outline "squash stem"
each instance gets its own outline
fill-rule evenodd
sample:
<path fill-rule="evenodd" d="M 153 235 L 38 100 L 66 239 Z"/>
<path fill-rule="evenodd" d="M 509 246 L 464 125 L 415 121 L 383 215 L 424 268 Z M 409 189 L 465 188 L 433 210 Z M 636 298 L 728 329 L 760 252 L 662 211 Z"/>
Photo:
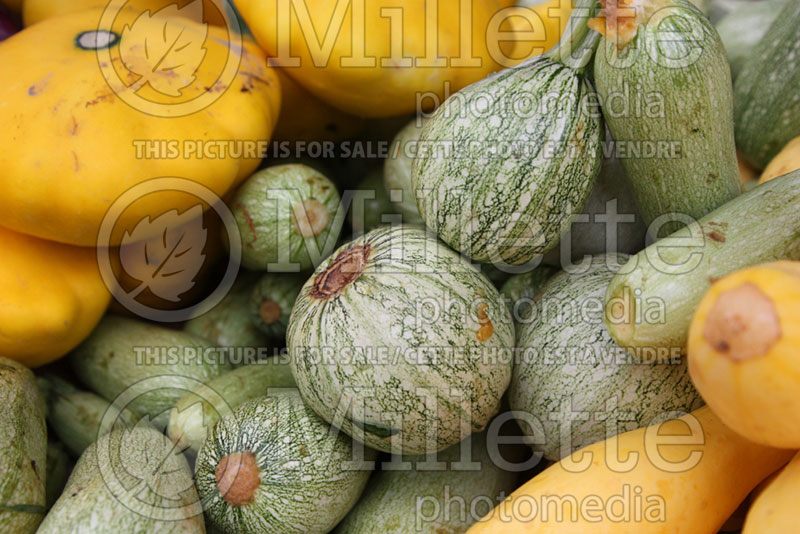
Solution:
<path fill-rule="evenodd" d="M 578 0 L 568 22 L 564 33 L 558 43 L 544 55 L 576 70 L 583 71 L 590 62 L 598 45 L 601 35 L 588 27 L 588 21 L 596 16 L 598 9 L 598 0 Z"/>

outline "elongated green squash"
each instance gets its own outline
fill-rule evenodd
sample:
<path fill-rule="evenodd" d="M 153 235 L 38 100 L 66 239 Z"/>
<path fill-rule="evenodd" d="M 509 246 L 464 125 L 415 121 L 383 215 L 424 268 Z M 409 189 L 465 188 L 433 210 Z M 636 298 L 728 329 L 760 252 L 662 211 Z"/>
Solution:
<path fill-rule="evenodd" d="M 476 261 L 487 263 L 523 264 L 555 247 L 563 233 L 585 204 L 602 164 L 603 121 L 596 107 L 596 94 L 591 82 L 582 74 L 585 63 L 569 66 L 562 47 L 558 46 L 549 53 L 490 76 L 463 89 L 446 100 L 423 127 L 412 171 L 412 186 L 420 213 L 427 225 L 448 245 Z M 581 51 L 590 52 L 597 41 L 566 32 L 562 39 L 564 46 L 573 41 Z M 581 1 L 577 8 L 583 8 L 595 3 Z"/>
<path fill-rule="evenodd" d="M 674 411 L 689 412 L 703 405 L 701 397 L 692 385 L 685 361 L 677 354 L 654 361 L 643 358 L 631 358 L 609 335 L 603 321 L 603 299 L 610 280 L 628 258 L 626 254 L 593 256 L 590 264 L 575 274 L 562 272 L 552 277 L 538 295 L 529 319 L 519 326 L 516 359 L 509 394 L 509 403 L 512 410 L 526 414 L 518 423 L 525 434 L 537 438 L 534 448 L 550 460 L 557 461 L 578 449 L 620 433 L 650 425 L 659 416 Z M 538 428 L 529 427 L 528 418 L 534 416 L 543 430 L 543 436 L 537 436 Z"/>
<path fill-rule="evenodd" d="M 472 435 L 466 444 L 457 444 L 437 454 L 434 460 L 427 456 L 404 456 L 400 461 L 409 463 L 408 468 L 388 469 L 377 472 L 371 479 L 358 503 L 334 531 L 338 534 L 405 534 L 414 532 L 462 534 L 496 503 L 516 487 L 517 473 L 506 471 L 498 466 L 498 458 L 489 454 L 486 433 Z M 466 505 L 453 507 L 453 502 Z"/>
<path fill-rule="evenodd" d="M 617 146 L 626 152 L 621 159 L 645 222 L 649 226 L 661 216 L 669 216 L 672 222 L 651 230 L 654 236 L 664 237 L 687 222 L 676 217 L 699 218 L 737 196 L 741 191 L 734 138 L 732 89 L 730 71 L 720 37 L 707 18 L 685 0 L 643 0 L 628 7 L 604 1 L 606 19 L 594 19 L 592 26 L 606 34 L 595 56 L 594 76 L 605 119 Z M 636 21 L 613 26 L 617 16 L 630 19 L 630 10 L 635 10 Z M 664 39 L 667 32 L 676 37 Z"/>
<path fill-rule="evenodd" d="M 359 458 L 354 450 L 352 440 L 317 417 L 303 402 L 296 390 L 289 390 L 246 402 L 215 425 L 211 435 L 200 450 L 195 470 L 197 488 L 204 504 L 207 520 L 221 531 L 242 534 L 324 534 L 330 531 L 354 505 L 363 490 L 372 471 L 365 465 L 372 457 L 367 448 Z"/>
<path fill-rule="evenodd" d="M 167 434 L 182 449 L 186 446 L 191 454 L 196 454 L 205 440 L 208 432 L 220 418 L 246 401 L 266 395 L 270 388 L 283 388 L 294 387 L 295 383 L 288 362 L 281 362 L 276 357 L 259 363 L 247 365 L 226 373 L 209 381 L 192 392 L 186 394 L 178 401 L 170 415 Z"/>
<path fill-rule="evenodd" d="M 45 406 L 31 371 L 21 364 L 9 359 L 0 357 L 0 442 L 0 533 L 33 534 L 44 517 L 46 501 L 45 488 L 47 436 L 45 421 Z"/>
<path fill-rule="evenodd" d="M 769 162 L 787 143 L 800 134 L 800 23 L 800 3 L 791 1 L 786 4 L 743 66 L 734 88 L 734 102 L 737 145 L 747 160 L 759 169 L 763 169 Z"/>
<path fill-rule="evenodd" d="M 252 289 L 247 306 L 251 323 L 263 333 L 280 346 L 284 346 L 286 331 L 291 311 L 302 286 L 307 279 L 307 275 L 296 273 L 264 273 Z"/>
<path fill-rule="evenodd" d="M 744 64 L 755 51 L 756 46 L 767 32 L 788 0 L 763 0 L 755 2 L 751 1 L 736 6 L 719 20 L 715 26 L 723 42 L 731 69 L 732 79 L 736 79 Z"/>
<path fill-rule="evenodd" d="M 136 414 L 150 417 L 157 426 L 166 426 L 170 410 L 178 399 L 197 384 L 218 376 L 232 368 L 228 358 L 216 351 L 209 341 L 187 333 L 173 330 L 135 320 L 108 315 L 104 318 L 89 338 L 69 355 L 69 362 L 81 381 L 107 400 L 113 402 L 120 394 L 133 387 L 138 389 L 131 394 L 130 403 L 119 407 L 129 409 Z"/>
<path fill-rule="evenodd" d="M 651 245 L 631 259 L 610 282 L 605 299 L 606 314 L 605 322 L 612 337 L 622 346 L 634 350 L 662 348 L 668 351 L 685 349 L 690 321 L 699 302 L 714 281 L 735 270 L 778 259 L 800 259 L 800 171 L 795 171 L 758 186 L 685 228 Z"/>
<path fill-rule="evenodd" d="M 321 265 L 301 290 L 291 317 L 287 337 L 293 372 L 303 398 L 323 419 L 370 446 L 383 451 L 419 454 L 441 450 L 484 428 L 490 418 L 496 414 L 510 377 L 514 332 L 511 316 L 490 281 L 456 254 L 419 227 L 381 227 L 341 247 Z"/>
<path fill-rule="evenodd" d="M 60 498 L 56 502 L 41 525 L 38 534 L 108 534 L 131 533 L 187 534 L 205 534 L 201 503 L 193 484 L 191 471 L 185 457 L 174 450 L 172 443 L 162 434 L 151 427 L 137 427 L 125 430 L 119 429 L 101 437 L 84 452 L 77 463 Z"/>

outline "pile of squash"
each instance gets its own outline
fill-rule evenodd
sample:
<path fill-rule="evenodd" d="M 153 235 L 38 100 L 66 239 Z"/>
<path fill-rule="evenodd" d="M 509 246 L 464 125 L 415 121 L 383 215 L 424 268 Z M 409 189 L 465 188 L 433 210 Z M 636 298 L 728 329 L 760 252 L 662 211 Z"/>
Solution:
<path fill-rule="evenodd" d="M 197 533 L 241 534 L 502 533 L 794 533 L 800 477 L 800 3 L 788 0 L 0 0 L 0 400 L 0 531 L 16 534 Z"/>

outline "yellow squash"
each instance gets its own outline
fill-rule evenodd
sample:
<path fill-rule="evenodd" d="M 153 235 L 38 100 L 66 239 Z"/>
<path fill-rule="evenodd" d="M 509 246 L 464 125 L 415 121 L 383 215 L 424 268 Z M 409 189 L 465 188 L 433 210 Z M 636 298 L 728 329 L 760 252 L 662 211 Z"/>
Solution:
<path fill-rule="evenodd" d="M 772 160 L 763 171 L 758 183 L 763 183 L 798 169 L 800 169 L 800 137 L 797 137 L 788 143 Z"/>
<path fill-rule="evenodd" d="M 735 272 L 714 283 L 701 302 L 692 320 L 688 344 L 688 361 L 690 373 L 695 386 L 707 403 L 730 428 L 752 441 L 777 447 L 800 449 L 800 262 L 780 261 Z"/>
<path fill-rule="evenodd" d="M 24 25 L 28 26 L 46 19 L 93 8 L 104 8 L 111 4 L 111 0 L 25 0 L 21 8 Z M 154 12 L 167 6 L 173 4 L 183 7 L 196 0 L 128 0 L 125 5 L 138 10 L 150 10 Z M 225 25 L 224 17 L 219 13 L 218 5 L 222 2 L 210 0 L 203 0 L 204 19 L 210 23 L 221 26 Z"/>
<path fill-rule="evenodd" d="M 517 63 L 532 53 L 532 41 L 538 44 L 540 54 L 557 40 L 558 31 L 552 29 L 566 23 L 566 17 L 551 17 L 547 7 L 558 6 L 561 14 L 569 11 L 569 0 L 553 0 L 535 10 L 513 6 L 511 0 L 439 0 L 435 2 L 420 0 L 356 0 L 349 2 L 334 0 L 318 0 L 306 2 L 239 0 L 237 7 L 260 44 L 286 72 L 317 97 L 346 112 L 364 117 L 383 117 L 400 115 L 435 106 L 445 97 L 492 72 Z M 528 34 L 516 34 L 526 29 Z"/>
<path fill-rule="evenodd" d="M 765 534 L 770 533 L 783 534 L 797 531 L 800 518 L 798 511 L 798 496 L 800 496 L 800 452 L 791 461 L 785 468 L 781 470 L 757 496 L 748 512 L 742 534 Z"/>
<path fill-rule="evenodd" d="M 83 340 L 100 320 L 110 300 L 110 295 L 102 281 L 97 266 L 95 250 L 50 242 L 0 228 L 0 240 L 3 258 L 0 262 L 0 356 L 16 360 L 30 367 L 40 366 L 64 355 Z"/>
<path fill-rule="evenodd" d="M 548 468 L 517 490 L 469 530 L 467 534 L 715 534 L 757 484 L 788 461 L 793 452 L 764 447 L 745 440 L 728 429 L 708 408 L 704 407 L 683 417 L 623 434 L 584 448 Z"/>
<path fill-rule="evenodd" d="M 148 16 L 131 10 L 120 14 L 118 24 L 132 23 L 128 35 L 122 26 L 102 24 L 100 36 L 110 37 L 111 46 L 98 50 L 94 37 L 101 21 L 101 10 L 88 10 L 45 20 L 0 43 L 0 124 L 0 225 L 55 241 L 79 245 L 96 245 L 100 223 L 110 206 L 127 189 L 156 177 L 178 177 L 194 181 L 222 196 L 255 170 L 262 156 L 258 143 L 269 139 L 280 107 L 280 84 L 258 47 L 245 42 L 244 48 L 230 45 L 224 28 L 202 25 L 181 17 Z M 144 195 L 121 213 L 117 227 L 131 229 L 146 216 L 156 217 L 169 209 L 185 210 L 198 201 L 193 195 L 172 191 Z M 175 35 L 180 35 L 179 47 L 163 52 Z"/>

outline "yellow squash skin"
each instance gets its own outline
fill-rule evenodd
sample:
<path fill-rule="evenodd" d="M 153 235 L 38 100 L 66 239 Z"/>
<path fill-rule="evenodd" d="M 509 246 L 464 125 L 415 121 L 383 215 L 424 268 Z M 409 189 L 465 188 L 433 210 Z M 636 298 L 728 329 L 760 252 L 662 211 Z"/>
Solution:
<path fill-rule="evenodd" d="M 738 271 L 714 283 L 701 302 L 692 320 L 688 344 L 688 366 L 695 386 L 707 403 L 730 428 L 752 441 L 776 447 L 799 449 L 800 445 L 800 327 L 800 262 L 781 261 Z"/>
<path fill-rule="evenodd" d="M 548 468 L 514 492 L 492 512 L 473 526 L 467 534 L 711 534 L 715 534 L 757 484 L 788 461 L 793 452 L 764 447 L 745 440 L 728 429 L 706 406 L 682 418 L 626 433 L 586 447 L 575 453 L 573 463 L 568 457 Z M 549 506 L 545 522 L 540 512 L 530 521 L 521 521 L 530 513 L 525 501 Z M 599 511 L 585 507 L 573 518 L 567 498 L 573 498 L 579 503 L 602 503 Z M 607 451 L 610 458 L 623 463 L 634 453 L 638 460 L 634 468 L 626 470 L 605 461 Z M 661 439 L 684 440 L 683 444 L 657 446 L 656 432 Z M 591 463 L 585 469 L 575 470 L 581 457 L 590 453 Z M 641 505 L 637 520 L 635 497 L 638 493 Z M 630 496 L 623 501 L 613 498 L 625 494 L 625 486 Z M 564 511 L 560 521 L 555 511 L 562 507 Z M 608 514 L 607 507 L 609 502 L 617 502 Z"/>
<path fill-rule="evenodd" d="M 21 8 L 24 26 L 29 26 L 43 20 L 93 8 L 105 8 L 112 0 L 25 0 Z M 126 2 L 126 6 L 131 6 L 135 9 L 140 10 L 148 9 L 154 12 L 170 4 L 176 4 L 182 7 L 194 0 L 131 0 Z M 218 13 L 210 0 L 204 0 L 204 10 L 207 15 L 206 20 L 212 24 L 225 26 L 224 18 Z"/>
<path fill-rule="evenodd" d="M 156 177 L 181 177 L 203 184 L 221 197 L 255 170 L 261 160 L 258 153 L 236 157 L 205 158 L 186 153 L 186 141 L 217 142 L 269 140 L 280 106 L 280 84 L 259 48 L 246 42 L 240 64 L 229 84 L 218 83 L 219 66 L 230 56 L 226 31 L 209 25 L 204 58 L 188 88 L 184 77 L 159 71 L 158 80 L 181 90 L 181 99 L 217 91 L 221 96 L 205 108 L 185 116 L 161 117 L 141 112 L 119 98 L 101 72 L 96 51 L 78 48 L 75 38 L 84 31 L 97 29 L 101 14 L 100 10 L 90 10 L 49 19 L 30 27 L 0 43 L 0 123 L 0 192 L 0 225 L 43 238 L 76 245 L 95 246 L 100 223 L 110 205 L 128 188 Z M 164 192 L 148 196 L 127 209 L 119 220 L 119 227 L 131 229 L 145 216 L 157 217 L 168 208 L 182 211 L 196 203 L 197 198 L 184 194 Z M 140 157 L 134 144 L 150 140 L 174 141 L 179 151 L 176 157 Z M 161 35 L 164 19 L 155 17 L 145 20 L 142 33 L 149 36 Z M 124 52 L 146 64 L 142 45 L 132 41 Z M 185 20 L 185 35 L 205 35 L 199 25 Z M 123 40 L 111 50 L 112 64 L 117 65 Z M 121 67 L 129 85 L 140 77 Z M 162 99 L 148 83 L 141 91 Z M 125 13 L 125 17 L 137 21 L 137 12 Z"/>
<path fill-rule="evenodd" d="M 438 0 L 438 13 L 433 9 L 426 10 L 424 0 L 380 0 L 291 2 L 301 7 L 299 17 L 293 9 L 290 16 L 285 16 L 287 1 L 238 0 L 236 5 L 261 46 L 296 80 L 317 97 L 346 112 L 363 117 L 388 117 L 414 112 L 421 106 L 425 107 L 505 66 L 519 62 L 526 54 L 517 54 L 512 30 L 522 30 L 525 22 L 517 15 L 527 8 L 513 7 L 511 0 Z M 557 40 L 556 32 L 547 29 L 547 24 L 537 20 L 534 39 L 543 42 L 541 54 L 549 43 Z M 460 32 L 461 4 L 472 6 L 471 23 L 463 24 L 465 31 Z M 398 15 L 402 8 L 402 26 L 388 18 L 392 12 Z M 363 19 L 356 13 L 354 23 L 353 6 L 364 6 Z M 462 33 L 466 42 L 471 41 L 471 53 L 461 45 Z M 426 50 L 426 32 L 432 47 L 438 43 L 438 50 Z M 300 66 L 287 64 L 287 57 L 297 58 Z M 504 9 L 508 9 L 496 19 L 494 25 L 490 23 L 494 15 Z M 518 43 L 529 53 L 531 43 Z M 506 31 L 498 44 L 497 31 Z M 329 53 L 324 44 L 327 30 Z M 308 21 L 303 28 L 300 20 Z M 551 6 L 560 0 L 550 0 Z M 397 38 L 390 39 L 393 30 Z M 434 65 L 440 59 L 444 64 Z"/>
<path fill-rule="evenodd" d="M 0 356 L 19 361 L 29 367 L 38 367 L 62 356 L 80 343 L 99 321 L 109 303 L 110 295 L 102 281 L 97 267 L 95 250 L 54 243 L 0 228 L 3 258 L 0 262 Z"/>
<path fill-rule="evenodd" d="M 759 184 L 763 183 L 798 169 L 800 169 L 800 137 L 797 137 L 788 143 L 772 160 L 763 171 L 759 180 Z"/>
<path fill-rule="evenodd" d="M 798 497 L 800 493 L 800 452 L 771 480 L 755 499 L 748 512 L 742 534 L 751 534 L 784 533 L 795 532 L 798 527 Z"/>

